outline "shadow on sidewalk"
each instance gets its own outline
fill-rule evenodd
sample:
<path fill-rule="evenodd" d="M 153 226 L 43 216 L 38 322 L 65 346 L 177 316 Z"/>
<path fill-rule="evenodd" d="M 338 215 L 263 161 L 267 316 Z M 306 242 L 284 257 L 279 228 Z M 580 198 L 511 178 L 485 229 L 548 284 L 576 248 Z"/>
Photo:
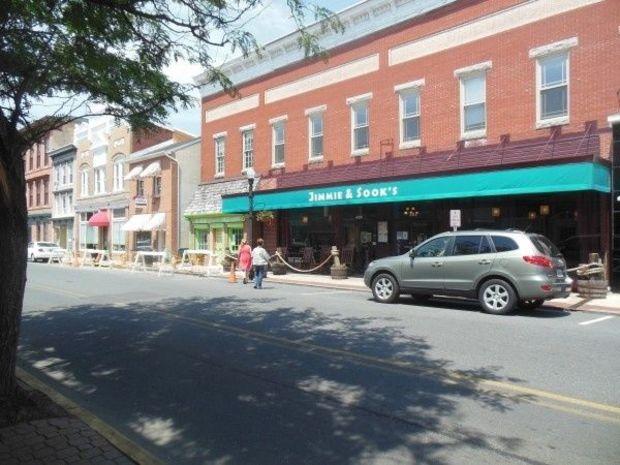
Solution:
<path fill-rule="evenodd" d="M 310 308 L 296 309 L 277 305 L 277 301 L 267 298 L 250 299 L 238 298 L 175 299 L 119 305 L 85 305 L 24 314 L 20 364 L 54 378 L 71 397 L 172 464 L 305 464 L 392 463 L 442 464 L 461 454 L 465 457 L 492 452 L 503 463 L 516 457 L 528 463 L 537 463 L 520 456 L 521 439 L 500 433 L 483 435 L 460 425 L 463 412 L 457 407 L 463 400 L 501 414 L 525 398 L 482 389 L 477 378 L 519 382 L 494 375 L 502 367 L 483 367 L 458 373 L 465 377 L 455 384 L 450 361 L 430 358 L 428 343 L 422 338 L 410 336 L 393 326 L 377 324 L 378 319 L 329 317 Z M 410 361 L 411 366 L 400 370 L 363 358 L 369 356 Z M 365 357 L 353 357 L 339 351 L 350 351 Z"/>

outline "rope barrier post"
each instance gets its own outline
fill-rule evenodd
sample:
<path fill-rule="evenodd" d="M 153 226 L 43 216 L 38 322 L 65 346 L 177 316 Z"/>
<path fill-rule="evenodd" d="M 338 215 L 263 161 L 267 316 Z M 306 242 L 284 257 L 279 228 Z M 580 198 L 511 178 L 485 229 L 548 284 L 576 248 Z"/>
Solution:
<path fill-rule="evenodd" d="M 334 262 L 330 269 L 331 279 L 348 279 L 348 269 L 346 265 L 340 262 L 339 251 L 336 246 L 332 246 L 331 251 L 331 257 Z"/>
<path fill-rule="evenodd" d="M 236 283 L 237 281 L 236 273 L 235 270 L 236 260 L 230 259 L 231 264 L 230 265 L 230 273 L 228 278 L 228 282 L 232 283 Z"/>

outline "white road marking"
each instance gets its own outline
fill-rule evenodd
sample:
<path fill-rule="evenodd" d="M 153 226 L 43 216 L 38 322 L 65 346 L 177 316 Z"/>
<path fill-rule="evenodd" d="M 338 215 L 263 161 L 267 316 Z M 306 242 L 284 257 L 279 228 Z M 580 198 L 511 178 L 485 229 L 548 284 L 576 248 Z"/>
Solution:
<path fill-rule="evenodd" d="M 610 319 L 615 318 L 612 316 L 606 316 L 598 318 L 590 320 L 589 320 L 579 323 L 579 325 L 588 325 L 593 324 L 604 321 Z"/>

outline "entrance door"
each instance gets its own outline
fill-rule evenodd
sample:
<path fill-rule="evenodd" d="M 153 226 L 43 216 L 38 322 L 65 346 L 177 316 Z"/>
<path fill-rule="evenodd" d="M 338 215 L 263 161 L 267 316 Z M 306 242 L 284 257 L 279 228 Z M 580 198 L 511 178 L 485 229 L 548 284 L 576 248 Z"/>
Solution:
<path fill-rule="evenodd" d="M 445 256 L 452 239 L 448 236 L 433 239 L 421 245 L 415 252 L 415 256 L 403 264 L 402 274 L 404 287 L 408 289 L 422 291 L 436 292 L 444 289 L 444 266 Z"/>
<path fill-rule="evenodd" d="M 487 235 L 460 235 L 455 237 L 451 252 L 445 259 L 444 264 L 444 276 L 447 289 L 454 292 L 465 294 L 470 294 L 475 288 L 478 279 L 490 271 L 495 258 L 495 254 L 491 248 L 490 241 Z"/>

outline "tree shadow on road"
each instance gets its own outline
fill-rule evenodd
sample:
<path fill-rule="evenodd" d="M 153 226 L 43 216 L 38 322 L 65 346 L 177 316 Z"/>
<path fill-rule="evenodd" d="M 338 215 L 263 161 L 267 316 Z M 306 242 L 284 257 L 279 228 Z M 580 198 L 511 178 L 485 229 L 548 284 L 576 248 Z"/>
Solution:
<path fill-rule="evenodd" d="M 462 463 L 508 462 L 515 459 L 528 463 L 538 463 L 520 456 L 522 441 L 516 437 L 475 430 L 467 422 L 467 413 L 481 408 L 493 415 L 501 415 L 528 397 L 485 389 L 481 380 L 510 381 L 495 374 L 501 367 L 484 367 L 456 372 L 449 369 L 450 361 L 431 358 L 429 345 L 423 338 L 406 335 L 399 327 L 374 318 L 330 316 L 311 308 L 296 309 L 278 305 L 278 299 L 251 299 L 230 297 L 176 299 L 113 305 L 85 305 L 24 314 L 20 364 L 55 380 L 61 390 L 172 464 L 314 464 L 323 465 L 397 463 L 435 464 Z"/>

